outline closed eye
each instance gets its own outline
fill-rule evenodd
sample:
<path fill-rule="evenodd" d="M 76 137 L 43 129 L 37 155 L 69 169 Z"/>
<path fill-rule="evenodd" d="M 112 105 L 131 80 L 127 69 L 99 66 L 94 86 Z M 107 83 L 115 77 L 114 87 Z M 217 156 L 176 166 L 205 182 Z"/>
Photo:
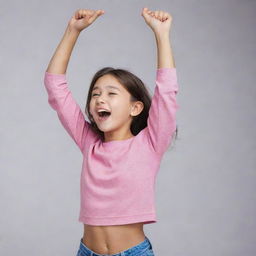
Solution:
<path fill-rule="evenodd" d="M 116 95 L 116 93 L 110 93 L 108 94 Z M 100 94 L 92 94 L 92 96 L 95 96 Z"/>

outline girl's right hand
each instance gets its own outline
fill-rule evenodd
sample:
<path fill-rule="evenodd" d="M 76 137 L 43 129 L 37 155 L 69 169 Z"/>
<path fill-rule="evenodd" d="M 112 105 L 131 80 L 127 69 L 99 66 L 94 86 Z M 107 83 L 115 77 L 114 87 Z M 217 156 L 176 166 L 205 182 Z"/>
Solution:
<path fill-rule="evenodd" d="M 74 14 L 70 20 L 69 23 L 69 27 L 79 32 L 80 32 L 87 27 L 93 23 L 97 18 L 103 14 L 104 14 L 104 10 L 96 10 L 98 11 L 87 9 L 78 9 Z"/>

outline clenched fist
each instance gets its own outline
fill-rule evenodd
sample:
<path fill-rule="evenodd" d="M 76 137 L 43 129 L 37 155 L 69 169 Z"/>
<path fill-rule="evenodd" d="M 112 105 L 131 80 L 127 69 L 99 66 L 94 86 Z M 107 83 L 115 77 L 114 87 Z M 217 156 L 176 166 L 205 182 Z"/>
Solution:
<path fill-rule="evenodd" d="M 143 9 L 141 15 L 144 17 L 145 21 L 149 27 L 153 30 L 153 32 L 158 34 L 167 33 L 170 31 L 171 21 L 172 23 L 172 17 L 168 12 L 160 11 L 151 11 L 146 7 L 144 8 Z"/>
<path fill-rule="evenodd" d="M 69 22 L 70 29 L 71 28 L 76 30 L 79 32 L 80 32 L 85 28 L 92 24 L 97 18 L 103 14 L 104 14 L 104 10 L 98 10 L 82 9 L 78 9 L 74 14 Z"/>

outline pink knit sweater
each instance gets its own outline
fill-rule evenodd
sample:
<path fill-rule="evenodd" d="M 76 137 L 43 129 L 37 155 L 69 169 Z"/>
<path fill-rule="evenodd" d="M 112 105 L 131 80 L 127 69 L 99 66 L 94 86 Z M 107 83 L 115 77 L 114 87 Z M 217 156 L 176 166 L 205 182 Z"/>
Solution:
<path fill-rule="evenodd" d="M 50 105 L 56 112 L 60 121 L 65 129 L 72 138 L 79 148 L 83 155 L 83 159 L 80 184 L 80 208 L 79 221 L 86 224 L 93 225 L 118 225 L 141 222 L 145 224 L 157 222 L 155 203 L 155 185 L 156 175 L 159 169 L 161 159 L 171 142 L 173 134 L 176 128 L 176 113 L 178 106 L 176 99 L 176 94 L 178 91 L 176 68 L 161 68 L 156 70 L 156 84 L 147 122 L 147 127 L 142 130 L 134 137 L 124 140 L 118 140 L 106 142 L 102 141 L 99 137 L 90 127 L 90 123 L 84 119 L 84 115 L 79 106 L 74 99 L 71 92 L 68 87 L 66 74 L 56 74 L 45 72 L 44 82 L 48 95 L 48 101 Z"/>

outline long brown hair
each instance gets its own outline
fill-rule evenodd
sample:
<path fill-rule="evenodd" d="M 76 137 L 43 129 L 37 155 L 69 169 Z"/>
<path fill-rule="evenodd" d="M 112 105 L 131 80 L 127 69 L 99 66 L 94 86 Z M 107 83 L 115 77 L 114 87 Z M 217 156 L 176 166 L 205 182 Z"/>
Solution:
<path fill-rule="evenodd" d="M 126 89 L 130 93 L 131 97 L 130 101 L 139 101 L 143 102 L 144 106 L 142 112 L 138 115 L 133 117 L 130 129 L 132 134 L 136 135 L 147 126 L 147 121 L 152 99 L 148 90 L 144 84 L 141 79 L 134 74 L 127 70 L 123 69 L 116 69 L 112 67 L 104 67 L 96 72 L 93 77 L 89 87 L 86 104 L 85 108 L 85 112 L 91 124 L 91 128 L 99 135 L 102 140 L 104 140 L 104 132 L 99 130 L 90 113 L 89 105 L 91 100 L 92 92 L 94 86 L 97 80 L 104 75 L 109 74 L 115 77 Z M 177 134 L 178 130 L 176 126 L 175 136 L 175 140 L 177 138 Z"/>

